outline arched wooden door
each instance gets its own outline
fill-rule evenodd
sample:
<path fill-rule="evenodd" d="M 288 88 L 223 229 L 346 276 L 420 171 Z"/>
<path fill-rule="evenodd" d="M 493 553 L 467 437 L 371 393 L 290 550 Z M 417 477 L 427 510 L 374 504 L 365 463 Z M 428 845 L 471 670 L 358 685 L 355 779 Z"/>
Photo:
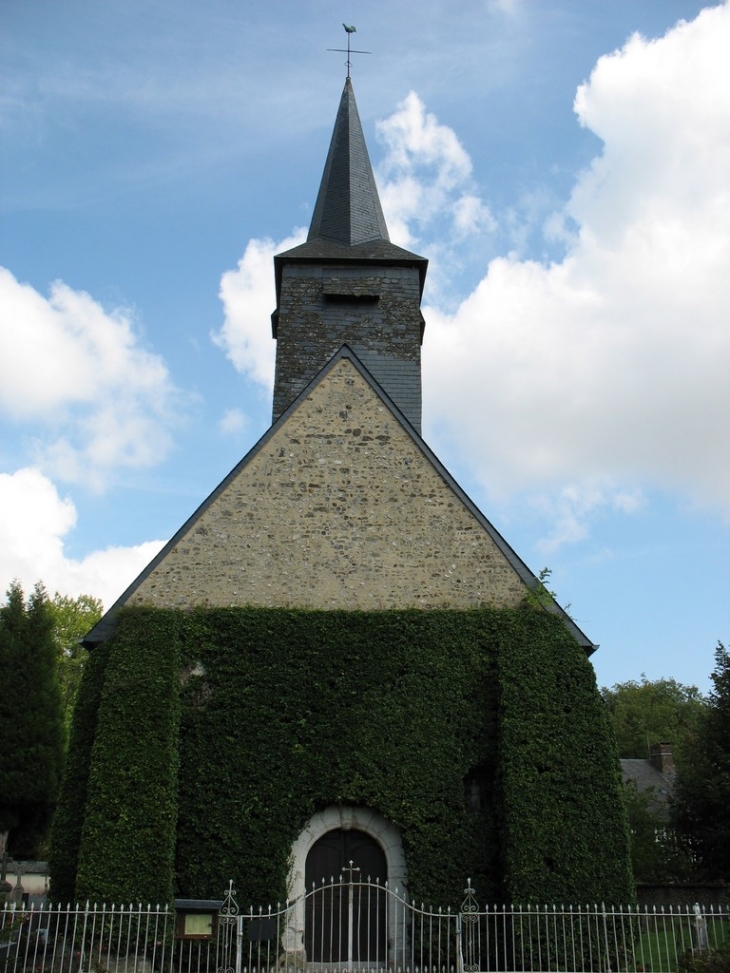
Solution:
<path fill-rule="evenodd" d="M 382 888 L 387 878 L 387 865 L 384 851 L 373 838 L 361 831 L 336 829 L 328 832 L 314 844 L 307 855 L 305 874 L 307 895 L 305 915 L 305 948 L 309 962 L 322 963 L 347 961 L 350 941 L 352 945 L 352 960 L 361 963 L 384 963 L 386 959 L 386 920 L 385 897 Z M 353 884 L 350 889 L 350 862 L 358 871 L 352 872 Z M 352 936 L 350 940 L 350 914 L 352 918 Z M 374 885 L 377 878 L 381 886 Z"/>

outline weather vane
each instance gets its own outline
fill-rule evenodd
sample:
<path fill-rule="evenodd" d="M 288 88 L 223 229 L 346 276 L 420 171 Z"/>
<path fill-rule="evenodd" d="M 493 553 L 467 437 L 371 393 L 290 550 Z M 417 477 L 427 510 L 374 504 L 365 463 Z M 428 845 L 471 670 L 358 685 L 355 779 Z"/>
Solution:
<path fill-rule="evenodd" d="M 343 23 L 344 29 L 347 35 L 347 49 L 326 49 L 329 51 L 334 51 L 346 53 L 347 57 L 346 65 L 347 69 L 347 80 L 350 76 L 351 62 L 350 57 L 352 53 L 366 54 L 370 54 L 373 52 L 356 50 L 351 49 L 351 35 L 356 32 L 356 27 L 354 26 Z"/>

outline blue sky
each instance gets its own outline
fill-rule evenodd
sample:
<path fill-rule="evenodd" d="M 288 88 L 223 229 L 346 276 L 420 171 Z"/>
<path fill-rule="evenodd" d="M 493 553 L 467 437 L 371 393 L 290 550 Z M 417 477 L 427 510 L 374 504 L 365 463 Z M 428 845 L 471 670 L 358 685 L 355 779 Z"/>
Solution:
<path fill-rule="evenodd" d="M 2 9 L 0 339 L 0 584 L 44 582 L 50 592 L 92 593 L 111 603 L 270 424 L 273 347 L 268 318 L 274 306 L 272 255 L 300 238 L 311 216 L 345 72 L 342 21 L 357 25 L 352 79 L 392 239 L 431 260 L 424 305 L 424 437 L 532 570 L 552 568 L 551 587 L 600 649 L 593 658 L 599 684 L 665 675 L 706 689 L 716 640 L 728 640 L 730 272 L 730 8 L 679 0 L 478 0 L 458 5 L 440 0 L 385 2 L 182 0 L 5 0 Z"/>

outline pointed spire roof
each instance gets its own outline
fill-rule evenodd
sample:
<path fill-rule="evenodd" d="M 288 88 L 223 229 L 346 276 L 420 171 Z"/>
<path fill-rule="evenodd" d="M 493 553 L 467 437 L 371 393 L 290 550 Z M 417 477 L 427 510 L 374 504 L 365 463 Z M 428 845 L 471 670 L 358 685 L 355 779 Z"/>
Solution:
<path fill-rule="evenodd" d="M 348 76 L 343 90 L 307 241 L 274 257 L 278 303 L 280 291 L 282 268 L 285 263 L 320 263 L 348 261 L 369 262 L 418 267 L 421 291 L 424 285 L 428 260 L 390 242 L 388 233 L 361 125 L 351 80 Z"/>
<path fill-rule="evenodd" d="M 348 76 L 341 98 L 329 150 L 308 236 L 309 241 L 323 239 L 350 246 L 376 241 L 390 242 L 361 125 L 351 81 Z"/>

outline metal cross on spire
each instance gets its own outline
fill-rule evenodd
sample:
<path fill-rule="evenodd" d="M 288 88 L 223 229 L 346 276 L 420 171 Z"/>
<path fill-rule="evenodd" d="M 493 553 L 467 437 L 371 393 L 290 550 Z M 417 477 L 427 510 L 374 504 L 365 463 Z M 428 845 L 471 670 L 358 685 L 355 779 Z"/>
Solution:
<path fill-rule="evenodd" d="M 350 61 L 351 54 L 357 53 L 362 54 L 371 54 L 372 52 L 351 49 L 351 35 L 356 32 L 356 27 L 343 23 L 343 27 L 346 33 L 348 46 L 347 49 L 326 49 L 329 51 L 334 51 L 346 53 L 347 57 L 346 65 L 347 69 L 347 79 L 350 79 L 351 59 Z"/>

